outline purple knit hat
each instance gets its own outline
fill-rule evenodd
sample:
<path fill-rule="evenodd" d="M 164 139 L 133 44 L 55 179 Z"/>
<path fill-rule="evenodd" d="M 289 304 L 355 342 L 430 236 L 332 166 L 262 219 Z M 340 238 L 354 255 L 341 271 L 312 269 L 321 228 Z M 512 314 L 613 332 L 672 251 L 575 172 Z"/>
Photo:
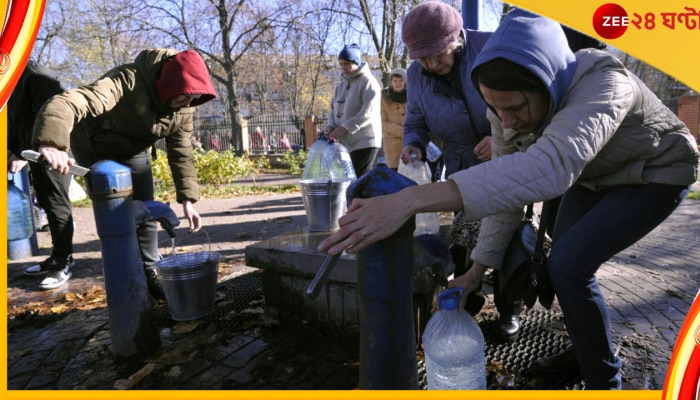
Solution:
<path fill-rule="evenodd" d="M 417 59 L 441 53 L 453 42 L 458 39 L 463 27 L 463 21 L 460 13 L 453 6 L 437 1 L 428 1 L 412 9 L 403 20 L 402 39 L 408 50 L 410 59 Z"/>

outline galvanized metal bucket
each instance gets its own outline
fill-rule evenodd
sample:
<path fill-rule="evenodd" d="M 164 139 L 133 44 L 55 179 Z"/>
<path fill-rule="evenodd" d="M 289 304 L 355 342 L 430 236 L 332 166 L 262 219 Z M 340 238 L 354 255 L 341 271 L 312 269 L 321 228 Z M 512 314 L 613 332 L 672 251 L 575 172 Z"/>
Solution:
<path fill-rule="evenodd" d="M 210 314 L 214 309 L 218 276 L 218 269 L 221 253 L 211 251 L 211 244 L 209 240 L 209 251 L 204 251 L 171 255 L 156 262 L 155 267 L 160 279 L 172 319 L 179 321 L 184 321 L 202 318 Z"/>
<path fill-rule="evenodd" d="M 353 180 L 339 180 L 335 181 L 310 179 L 300 181 L 302 196 L 308 223 L 309 230 L 325 232 L 332 231 L 339 229 L 338 220 L 346 212 L 347 208 L 346 190 Z"/>

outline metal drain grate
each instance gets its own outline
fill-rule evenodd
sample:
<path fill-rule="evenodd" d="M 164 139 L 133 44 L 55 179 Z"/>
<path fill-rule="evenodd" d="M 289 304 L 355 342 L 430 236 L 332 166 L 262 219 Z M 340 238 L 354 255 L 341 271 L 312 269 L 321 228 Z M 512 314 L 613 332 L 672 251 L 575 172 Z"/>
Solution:
<path fill-rule="evenodd" d="M 238 326 L 241 321 L 249 319 L 251 316 L 240 313 L 243 310 L 251 307 L 251 303 L 259 302 L 261 307 L 264 303 L 263 299 L 261 271 L 254 271 L 227 280 L 218 284 L 216 292 L 216 299 L 214 309 L 204 320 L 212 323 L 218 328 L 230 330 Z M 157 326 L 162 327 L 171 327 L 175 325 L 177 321 L 172 320 L 167 305 L 162 305 L 155 308 L 154 315 Z"/>
<path fill-rule="evenodd" d="M 564 327 L 561 312 L 538 310 L 528 310 L 520 315 L 521 328 L 517 339 L 510 342 L 501 342 L 496 339 L 498 330 L 497 317 L 493 316 L 484 319 L 480 324 L 486 339 L 486 347 L 485 352 L 488 375 L 489 389 L 571 389 L 581 385 L 581 378 L 557 379 L 545 379 L 538 377 L 530 376 L 527 371 L 531 362 L 543 357 L 557 354 L 565 350 L 569 344 L 569 339 Z"/>
<path fill-rule="evenodd" d="M 498 332 L 497 315 L 493 313 L 478 318 L 479 324 L 484 334 L 485 340 L 485 354 L 487 373 L 487 390 L 547 390 L 580 389 L 582 385 L 582 377 L 575 377 L 564 379 L 535 377 L 527 373 L 530 363 L 542 357 L 556 354 L 567 348 L 569 341 L 564 329 L 561 313 L 552 311 L 528 310 L 520 315 L 521 328 L 517 339 L 509 342 L 498 341 Z M 424 360 L 418 362 L 419 386 L 422 390 L 427 388 L 427 381 Z"/>
<path fill-rule="evenodd" d="M 510 342 L 498 341 L 497 313 L 488 311 L 488 306 L 477 319 L 485 337 L 485 354 L 487 370 L 487 382 L 489 390 L 547 390 L 580 389 L 582 385 L 581 377 L 565 379 L 546 379 L 529 375 L 527 371 L 530 363 L 539 358 L 559 353 L 568 347 L 569 340 L 565 330 L 560 312 L 540 310 L 528 310 L 520 314 L 521 328 L 517 339 Z M 255 271 L 221 282 L 217 287 L 217 298 L 214 310 L 204 321 L 214 324 L 217 329 L 224 330 L 229 334 L 245 330 L 246 323 L 250 328 L 251 314 L 242 311 L 251 308 L 264 306 L 264 298 L 262 290 L 262 272 Z M 172 327 L 178 322 L 171 319 L 167 305 L 161 305 L 154 310 L 156 324 L 162 328 Z M 419 389 L 427 389 L 424 362 L 420 354 L 418 365 Z"/>

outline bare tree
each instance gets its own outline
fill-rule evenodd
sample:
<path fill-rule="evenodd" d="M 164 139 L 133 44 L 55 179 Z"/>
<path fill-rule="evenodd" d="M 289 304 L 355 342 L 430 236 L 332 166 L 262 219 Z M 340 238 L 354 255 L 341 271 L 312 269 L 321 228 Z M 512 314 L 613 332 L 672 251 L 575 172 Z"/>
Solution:
<path fill-rule="evenodd" d="M 60 72 L 62 81 L 66 82 L 68 86 L 76 86 L 91 82 L 117 65 L 132 61 L 136 54 L 146 47 L 153 47 L 152 43 L 159 39 L 154 36 L 154 31 L 144 30 L 143 26 L 135 16 L 142 14 L 142 9 L 129 0 L 92 0 L 88 2 L 76 0 L 48 0 L 42 23 L 33 52 L 33 58 L 53 70 Z"/>
<path fill-rule="evenodd" d="M 376 0 L 372 3 L 368 0 L 358 0 L 358 6 L 361 12 L 361 16 L 378 56 L 379 67 L 382 72 L 382 80 L 385 85 L 389 83 L 389 75 L 392 68 L 399 66 L 406 66 L 407 58 L 405 50 L 402 55 L 398 53 L 401 23 L 407 12 L 420 2 L 417 0 Z M 372 11 L 380 9 L 381 5 L 381 15 L 375 15 Z"/>
<path fill-rule="evenodd" d="M 265 35 L 286 23 L 277 19 L 288 6 L 284 4 L 276 5 L 266 0 L 239 0 L 235 2 L 223 0 L 192 1 L 180 0 L 162 0 L 154 4 L 148 0 L 141 0 L 147 18 L 141 17 L 141 22 L 149 28 L 170 37 L 176 44 L 194 49 L 204 56 L 210 66 L 212 77 L 221 89 L 219 93 L 226 105 L 231 117 L 232 141 L 239 155 L 242 151 L 243 147 L 238 78 L 238 69 L 244 59 L 244 55 L 264 42 Z"/>
<path fill-rule="evenodd" d="M 338 75 L 337 53 L 344 43 L 358 43 L 365 51 L 365 58 L 382 72 L 382 80 L 386 85 L 391 68 L 406 67 L 409 61 L 400 33 L 405 14 L 422 0 L 89 0 L 47 0 L 45 13 L 32 57 L 60 74 L 69 87 L 93 81 L 114 66 L 132 61 L 140 50 L 157 47 L 193 48 L 203 56 L 209 66 L 219 98 L 198 108 L 199 113 L 230 115 L 233 144 L 238 152 L 242 151 L 242 119 L 250 114 L 270 111 L 288 111 L 295 115 L 322 114 L 327 110 Z M 626 63 L 662 97 L 671 96 L 679 85 L 675 80 L 636 60 L 630 60 Z M 484 18 L 488 17 L 490 29 L 513 6 L 494 0 L 483 0 Z M 460 0 L 445 1 L 459 9 L 462 4 Z"/>
<path fill-rule="evenodd" d="M 331 33 L 340 14 L 331 11 L 335 6 L 338 0 L 320 0 L 307 9 L 302 8 L 305 2 L 300 1 L 293 7 L 289 9 L 290 15 L 288 19 L 293 22 L 288 29 L 284 31 L 278 44 L 276 69 L 275 78 L 276 84 L 284 93 L 292 113 L 299 115 L 316 114 L 326 112 L 330 99 L 330 95 L 325 95 L 333 91 L 334 78 L 337 73 L 337 65 L 329 56 L 326 49 Z"/>
<path fill-rule="evenodd" d="M 55 53 L 60 52 L 59 38 L 61 34 L 66 28 L 69 18 L 64 4 L 53 1 L 48 1 L 45 8 L 44 17 L 42 21 L 40 30 L 37 35 L 36 41 L 32 53 L 32 58 L 40 64 L 48 66 Z"/>

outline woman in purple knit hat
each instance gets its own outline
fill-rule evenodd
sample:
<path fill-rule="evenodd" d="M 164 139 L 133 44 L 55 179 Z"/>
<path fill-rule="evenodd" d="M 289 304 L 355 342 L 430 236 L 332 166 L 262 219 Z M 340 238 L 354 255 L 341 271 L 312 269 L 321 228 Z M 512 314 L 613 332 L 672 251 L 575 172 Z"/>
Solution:
<path fill-rule="evenodd" d="M 432 137 L 441 144 L 446 176 L 479 164 L 491 158 L 491 145 L 490 126 L 486 116 L 486 105 L 469 78 L 469 72 L 478 54 L 492 33 L 464 29 L 461 14 L 451 5 L 437 1 L 428 1 L 412 9 L 403 20 L 402 38 L 408 50 L 409 57 L 415 60 L 408 68 L 408 97 L 401 162 L 408 163 L 413 155 L 425 160 L 425 150 Z M 455 275 L 460 276 L 470 269 L 472 262 L 471 254 L 476 245 L 480 222 L 463 220 L 461 213 L 456 213 L 451 231 L 451 252 L 456 265 Z M 519 303 L 506 302 L 497 294 L 494 299 L 499 313 L 499 333 L 502 339 L 513 340 L 519 331 Z M 485 302 L 485 296 L 480 286 L 469 294 L 466 308 L 473 315 L 479 312 Z M 497 272 L 493 279 L 500 279 Z"/>

